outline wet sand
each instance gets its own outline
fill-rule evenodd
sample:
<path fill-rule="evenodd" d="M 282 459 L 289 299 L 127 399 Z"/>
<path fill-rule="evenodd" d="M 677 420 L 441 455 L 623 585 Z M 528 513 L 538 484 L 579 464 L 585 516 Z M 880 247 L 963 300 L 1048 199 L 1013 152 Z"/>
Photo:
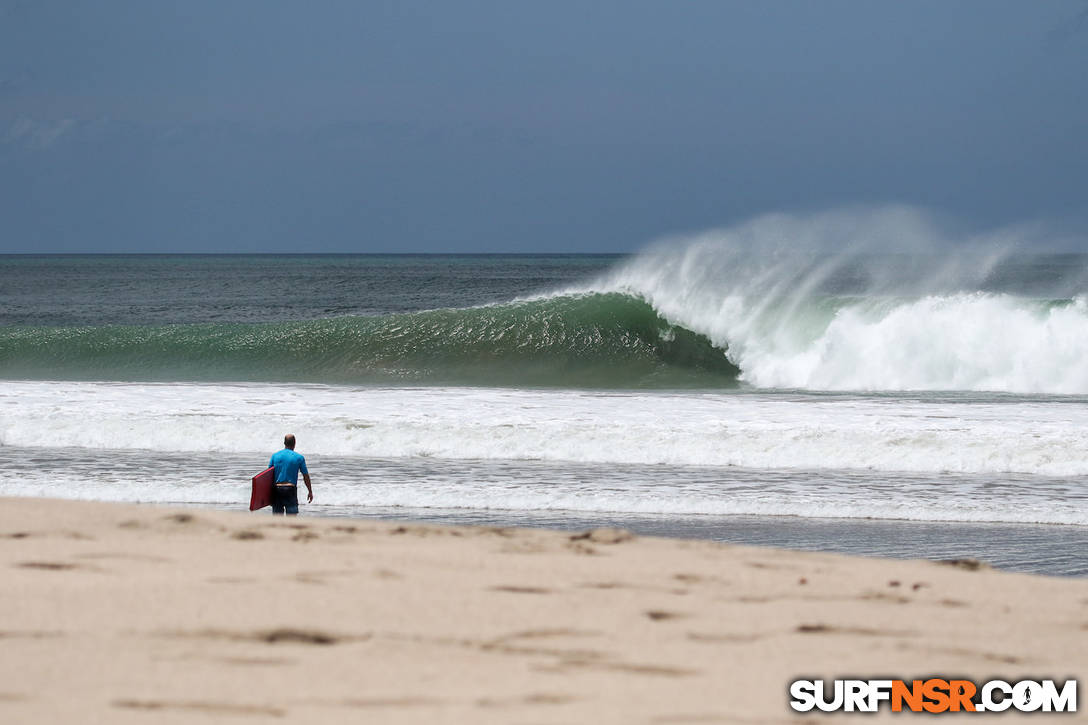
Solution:
<path fill-rule="evenodd" d="M 570 532 L 309 518 L 275 520 L 268 515 L 130 505 L 0 498 L 0 641 L 0 720 L 7 722 L 157 722 L 610 723 L 823 722 L 826 717 L 798 716 L 788 708 L 788 683 L 799 677 L 916 677 L 945 674 L 977 680 L 1078 676 L 1088 664 L 1088 581 L 1017 574 L 959 565 L 866 558 L 644 537 L 613 530 Z"/>
<path fill-rule="evenodd" d="M 728 543 L 901 559 L 928 559 L 977 558 L 997 569 L 1055 576 L 1088 576 L 1088 526 L 991 522 L 932 521 L 744 515 L 654 515 L 552 511 L 518 511 L 483 509 L 429 509 L 356 507 L 320 507 L 321 516 L 368 518 L 449 525 L 512 526 L 572 530 L 600 527 L 625 528 L 640 535 L 687 539 L 705 539 Z M 222 510 L 241 510 L 241 507 L 205 506 Z"/>

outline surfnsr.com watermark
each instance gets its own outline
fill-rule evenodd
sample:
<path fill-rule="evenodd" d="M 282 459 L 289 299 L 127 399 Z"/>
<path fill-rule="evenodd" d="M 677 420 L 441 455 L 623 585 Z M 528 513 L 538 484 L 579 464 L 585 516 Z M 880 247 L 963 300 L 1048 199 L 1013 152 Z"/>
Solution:
<path fill-rule="evenodd" d="M 957 712 L 1002 712 L 1011 709 L 1023 712 L 1077 712 L 1077 681 L 1071 678 L 1060 685 L 1054 680 L 1025 680 L 1010 682 L 996 679 L 981 683 L 960 679 L 931 678 L 924 680 L 873 679 L 797 680 L 790 684 L 790 707 L 797 712 L 808 712 L 814 709 L 826 712 L 875 712 L 886 704 L 893 712 L 917 712 L 934 713 Z"/>

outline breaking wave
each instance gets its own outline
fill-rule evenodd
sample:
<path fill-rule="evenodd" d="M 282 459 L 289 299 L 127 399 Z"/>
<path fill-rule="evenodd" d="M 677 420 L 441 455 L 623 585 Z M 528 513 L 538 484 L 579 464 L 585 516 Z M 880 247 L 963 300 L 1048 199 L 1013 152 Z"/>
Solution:
<path fill-rule="evenodd" d="M 1040 229 L 1024 228 L 977 235 L 945 234 L 932 218 L 908 207 L 866 211 L 836 212 L 804 217 L 770 215 L 737 227 L 665 242 L 647 251 L 596 283 L 593 289 L 634 295 L 647 301 L 661 317 L 703 336 L 725 351 L 740 371 L 739 380 L 758 388 L 873 391 L 952 390 L 1071 394 L 1088 392 L 1088 256 L 1037 251 L 1055 240 Z"/>
<path fill-rule="evenodd" d="M 1088 392 L 1088 256 L 1038 252 L 1042 231 L 1026 228 L 972 235 L 944 233 L 932 217 L 906 207 L 799 216 L 771 215 L 734 227 L 658 244 L 578 288 L 482 307 L 259 324 L 0 328 L 0 376 L 8 378 L 145 381 L 235 381 L 530 386 L 585 388 L 731 388 L 880 391 L 949 390 L 1071 394 Z"/>

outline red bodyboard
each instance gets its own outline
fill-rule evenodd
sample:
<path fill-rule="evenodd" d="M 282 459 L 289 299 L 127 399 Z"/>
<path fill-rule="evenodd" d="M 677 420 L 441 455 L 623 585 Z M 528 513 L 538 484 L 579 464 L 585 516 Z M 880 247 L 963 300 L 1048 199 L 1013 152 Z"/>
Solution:
<path fill-rule="evenodd" d="M 271 505 L 274 482 L 274 477 L 275 469 L 271 467 L 252 478 L 252 488 L 250 506 L 250 511 L 254 511 L 262 508 Z"/>

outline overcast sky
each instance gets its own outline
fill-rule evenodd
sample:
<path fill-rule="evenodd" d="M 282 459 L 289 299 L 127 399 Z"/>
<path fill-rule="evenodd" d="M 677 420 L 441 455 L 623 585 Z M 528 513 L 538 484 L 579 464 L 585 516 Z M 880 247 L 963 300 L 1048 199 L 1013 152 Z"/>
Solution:
<path fill-rule="evenodd" d="M 1088 3 L 1076 0 L 706 2 L 617 0 L 467 2 L 223 0 L 204 2 L 0 0 L 0 252 L 125 251 L 466 252 L 627 251 L 662 235 L 734 223 L 761 213 L 892 202 L 916 205 L 983 227 L 1038 220 L 1078 224 L 1088 221 Z"/>

